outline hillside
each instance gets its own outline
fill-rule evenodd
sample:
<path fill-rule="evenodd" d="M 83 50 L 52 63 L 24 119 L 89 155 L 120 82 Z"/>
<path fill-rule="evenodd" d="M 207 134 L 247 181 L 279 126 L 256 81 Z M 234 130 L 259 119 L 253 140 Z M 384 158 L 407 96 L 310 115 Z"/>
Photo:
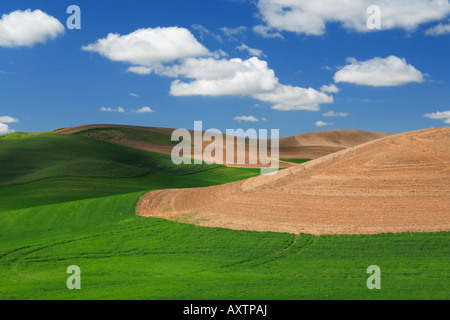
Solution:
<path fill-rule="evenodd" d="M 391 135 L 386 133 L 380 133 L 356 130 L 332 130 L 303 134 L 289 137 L 281 138 L 279 142 L 279 155 L 280 159 L 315 159 L 351 147 Z M 88 125 L 77 127 L 58 130 L 54 133 L 65 134 L 76 134 L 131 147 L 143 150 L 171 154 L 173 146 L 178 143 L 172 142 L 170 136 L 175 129 L 165 128 L 128 126 L 99 124 L 97 125 Z M 249 142 L 247 138 L 245 152 L 246 165 L 241 165 L 237 164 L 238 154 L 243 154 L 238 151 L 236 144 L 230 148 L 234 148 L 235 158 L 235 163 L 226 165 L 237 167 L 263 167 L 258 158 L 258 165 L 253 165 L 249 164 L 249 153 L 248 146 Z M 223 146 L 224 162 L 227 148 L 226 135 L 223 135 L 224 139 Z M 280 167 L 291 167 L 293 164 L 281 160 Z M 202 147 L 203 151 L 212 142 L 203 142 Z M 192 143 L 193 135 L 194 131 L 190 130 Z M 194 147 L 192 147 L 191 154 L 194 155 Z"/>
<path fill-rule="evenodd" d="M 172 220 L 136 216 L 135 207 L 142 195 L 151 190 L 175 189 L 211 186 L 254 177 L 260 170 L 230 168 L 223 166 L 174 166 L 168 155 L 143 151 L 78 135 L 26 134 L 20 133 L 0 137 L 0 289 L 0 299 L 10 300 L 33 299 L 137 299 L 220 300 L 297 299 L 385 299 L 401 297 L 405 299 L 444 299 L 448 298 L 449 232 L 336 236 L 242 231 L 219 228 L 208 228 L 191 225 L 215 222 L 201 210 L 177 214 Z M 275 189 L 277 181 L 285 183 L 280 175 L 251 179 L 244 183 L 228 184 L 240 186 L 237 190 L 220 187 L 219 199 L 228 198 L 233 207 L 229 212 L 239 228 L 244 221 L 254 225 L 267 222 L 266 211 L 256 212 L 250 219 L 244 209 L 256 206 L 250 201 L 233 202 L 233 197 L 243 200 L 240 192 L 259 194 L 269 184 L 263 199 L 255 197 L 265 207 L 280 191 Z M 365 287 L 367 266 L 374 263 L 383 266 L 383 283 L 389 284 L 389 290 L 371 291 Z M 67 267 L 73 264 L 80 266 L 82 273 L 82 290 L 66 290 Z M 186 201 L 209 201 L 214 204 L 210 187 L 203 194 L 194 189 L 195 197 Z M 279 219 L 271 224 L 278 228 L 285 214 L 282 204 L 274 203 L 274 209 L 280 209 Z M 283 171 L 294 176 L 312 163 Z M 139 137 L 163 144 L 158 135 Z M 226 216 L 221 218 L 221 225 L 233 226 Z M 170 206 L 161 206 L 162 214 L 170 214 Z M 121 131 L 125 138 L 131 132 Z"/>
<path fill-rule="evenodd" d="M 169 155 L 141 150 L 75 135 L 59 135 L 44 133 L 42 134 L 22 135 L 14 134 L 0 138 L 0 209 L 12 209 L 96 197 L 150 190 L 157 188 L 168 188 L 181 186 L 194 187 L 229 182 L 258 175 L 258 169 L 237 169 L 216 165 L 174 165 Z"/>
<path fill-rule="evenodd" d="M 303 134 L 282 138 L 280 140 L 280 154 L 282 154 L 282 158 L 297 158 L 316 159 L 326 155 L 365 143 L 389 136 L 392 134 L 357 130 L 330 130 L 328 131 L 322 131 Z"/>
<path fill-rule="evenodd" d="M 450 128 L 439 128 L 400 134 L 344 150 L 298 166 L 284 170 L 273 176 L 262 176 L 224 186 L 186 190 L 166 190 L 151 192 L 142 198 L 138 207 L 138 214 L 172 219 L 183 213 L 194 212 L 196 219 L 202 221 L 199 225 L 263 231 L 322 234 L 336 234 L 445 231 L 450 231 L 450 142 Z"/>

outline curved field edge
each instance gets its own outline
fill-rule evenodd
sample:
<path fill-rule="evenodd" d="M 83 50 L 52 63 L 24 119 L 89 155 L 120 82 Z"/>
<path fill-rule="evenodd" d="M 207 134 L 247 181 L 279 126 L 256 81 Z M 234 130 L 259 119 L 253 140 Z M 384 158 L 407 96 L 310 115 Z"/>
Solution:
<path fill-rule="evenodd" d="M 14 139 L 0 140 L 0 211 L 11 210 L 76 200 L 165 188 L 185 188 L 226 183 L 259 175 L 259 170 L 255 169 L 232 168 L 216 165 L 209 166 L 205 164 L 192 166 L 184 165 L 174 166 L 169 155 L 140 150 L 74 135 L 52 135 L 44 133 Z"/>
<path fill-rule="evenodd" d="M 0 255 L 0 299 L 304 299 L 449 299 L 448 269 L 450 262 L 448 245 L 450 233 L 402 234 L 387 234 L 367 236 L 318 236 L 263 232 L 236 231 L 216 228 L 207 228 L 153 218 L 135 217 L 134 206 L 142 193 L 128 194 L 64 203 L 0 213 L 0 238 L 2 242 Z M 367 267 L 374 264 L 380 266 L 382 274 L 382 291 L 372 291 L 366 288 Z M 69 265 L 79 265 L 82 273 L 82 289 L 73 291 L 66 289 L 66 270 Z"/>

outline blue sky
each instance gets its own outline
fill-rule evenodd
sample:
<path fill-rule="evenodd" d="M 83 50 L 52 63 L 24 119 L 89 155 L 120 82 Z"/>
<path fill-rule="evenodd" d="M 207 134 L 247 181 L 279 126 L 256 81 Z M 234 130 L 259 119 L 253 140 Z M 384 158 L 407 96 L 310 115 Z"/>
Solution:
<path fill-rule="evenodd" d="M 227 0 L 163 1 L 4 1 L 0 2 L 0 107 L 0 134 L 15 131 L 43 131 L 86 124 L 102 123 L 183 128 L 193 128 L 194 120 L 202 120 L 206 129 L 260 128 L 279 129 L 282 136 L 322 130 L 355 129 L 396 133 L 432 127 L 448 126 L 450 122 L 450 3 L 446 1 L 398 0 L 386 5 L 384 1 L 355 0 L 352 7 L 336 4 L 342 0 L 324 0 L 320 8 L 305 1 L 286 1 L 280 6 L 280 0 L 236 1 Z M 381 30 L 367 30 L 367 6 L 376 3 L 381 7 Z M 66 25 L 68 5 L 77 4 L 81 10 L 81 30 L 69 30 Z"/>

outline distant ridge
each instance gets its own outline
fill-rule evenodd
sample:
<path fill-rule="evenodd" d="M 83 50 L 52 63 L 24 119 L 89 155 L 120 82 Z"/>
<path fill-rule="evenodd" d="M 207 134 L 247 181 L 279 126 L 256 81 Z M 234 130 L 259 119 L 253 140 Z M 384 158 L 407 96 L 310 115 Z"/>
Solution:
<path fill-rule="evenodd" d="M 280 159 L 290 159 L 294 158 L 301 159 L 315 159 L 351 147 L 391 135 L 392 134 L 355 130 L 330 130 L 297 135 L 283 138 L 280 139 Z M 53 132 L 59 134 L 74 134 L 93 129 L 110 128 L 124 128 L 166 135 L 171 135 L 175 129 L 171 128 L 147 127 L 123 125 L 97 124 L 85 125 L 77 127 L 61 129 Z M 144 150 L 170 154 L 173 148 L 166 145 L 159 145 L 152 143 L 130 139 L 124 140 L 116 140 L 110 141 L 115 143 Z M 294 165 L 291 163 L 281 162 L 281 167 L 289 167 Z M 202 147 L 204 148 L 210 143 L 204 143 Z M 248 159 L 248 150 L 246 150 L 246 159 Z M 192 134 L 194 130 L 189 130 Z M 256 165 L 256 167 L 261 167 L 261 165 Z"/>

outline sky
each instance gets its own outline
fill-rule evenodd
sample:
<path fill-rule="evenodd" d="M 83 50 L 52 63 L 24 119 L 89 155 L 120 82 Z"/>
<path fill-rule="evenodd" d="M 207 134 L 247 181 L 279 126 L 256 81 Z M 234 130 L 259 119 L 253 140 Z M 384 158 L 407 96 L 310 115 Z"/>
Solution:
<path fill-rule="evenodd" d="M 322 130 L 351 129 L 396 133 L 450 125 L 450 2 L 446 0 L 320 0 L 169 0 L 89 1 L 1 0 L 0 8 L 0 134 L 15 132 L 37 132 L 89 124 L 105 123 L 192 129 L 195 121 L 203 121 L 203 129 L 280 129 L 281 137 Z M 81 11 L 68 10 L 70 5 L 76 5 Z"/>

